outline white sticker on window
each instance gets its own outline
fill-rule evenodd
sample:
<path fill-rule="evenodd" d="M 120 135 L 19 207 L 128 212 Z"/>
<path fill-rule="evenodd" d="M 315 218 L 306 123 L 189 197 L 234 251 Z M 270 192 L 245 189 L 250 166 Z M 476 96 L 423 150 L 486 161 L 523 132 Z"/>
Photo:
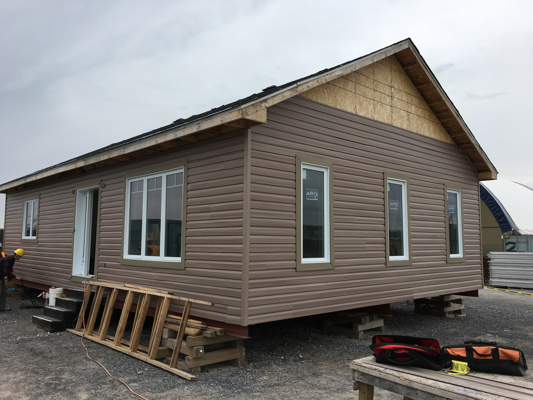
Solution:
<path fill-rule="evenodd" d="M 318 200 L 318 189 L 312 189 L 306 188 L 306 200 Z"/>

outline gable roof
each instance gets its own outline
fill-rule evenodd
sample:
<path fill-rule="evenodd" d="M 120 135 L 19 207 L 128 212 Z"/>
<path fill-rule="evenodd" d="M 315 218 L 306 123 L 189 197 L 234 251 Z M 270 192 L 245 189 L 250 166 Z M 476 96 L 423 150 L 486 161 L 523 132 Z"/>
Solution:
<path fill-rule="evenodd" d="M 0 192 L 7 192 L 37 181 L 51 179 L 78 170 L 84 171 L 115 164 L 125 160 L 141 157 L 145 154 L 178 146 L 205 138 L 260 124 L 267 122 L 267 108 L 276 104 L 388 57 L 394 55 L 413 83 L 455 143 L 460 146 L 476 168 L 480 180 L 496 179 L 497 171 L 446 94 L 410 38 L 399 42 L 367 55 L 288 83 L 278 86 L 270 86 L 257 93 L 231 103 L 185 119 L 179 119 L 170 124 L 122 141 L 110 145 L 0 185 Z"/>
<path fill-rule="evenodd" d="M 480 196 L 487 206 L 495 218 L 499 225 L 502 233 L 506 233 L 511 232 L 522 235 L 533 235 L 533 210 L 530 206 L 533 202 L 533 190 L 527 186 L 519 183 L 507 180 L 499 180 L 495 181 L 480 183 Z"/>

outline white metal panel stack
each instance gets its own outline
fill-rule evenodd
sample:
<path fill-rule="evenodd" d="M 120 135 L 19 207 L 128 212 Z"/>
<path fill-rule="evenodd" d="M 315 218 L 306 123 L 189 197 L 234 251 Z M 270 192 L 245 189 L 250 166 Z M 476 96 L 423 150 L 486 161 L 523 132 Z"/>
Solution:
<path fill-rule="evenodd" d="M 491 252 L 488 254 L 489 260 L 489 284 L 492 286 L 533 289 L 533 252 Z"/>

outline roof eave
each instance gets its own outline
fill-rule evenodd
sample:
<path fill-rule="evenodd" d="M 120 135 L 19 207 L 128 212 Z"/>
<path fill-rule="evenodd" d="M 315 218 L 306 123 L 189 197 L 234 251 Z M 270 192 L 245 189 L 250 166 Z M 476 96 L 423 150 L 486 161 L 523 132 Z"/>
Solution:
<path fill-rule="evenodd" d="M 120 157 L 171 141 L 188 137 L 209 129 L 228 124 L 237 126 L 248 127 L 267 122 L 267 108 L 321 85 L 372 64 L 389 56 L 409 53 L 417 62 L 405 68 L 409 76 L 422 72 L 425 82 L 418 85 L 422 95 L 433 87 L 441 101 L 440 106 L 445 105 L 445 110 L 434 109 L 435 113 L 447 131 L 446 120 L 452 120 L 459 140 L 454 139 L 472 161 L 478 171 L 479 180 L 496 179 L 497 172 L 456 109 L 410 39 L 406 39 L 402 41 L 352 61 L 296 81 L 268 94 L 235 107 L 229 107 L 184 124 L 173 124 L 129 141 L 125 141 L 123 145 L 111 148 L 107 147 L 88 154 L 0 185 L 0 193 L 59 174 L 85 167 L 111 159 Z"/>

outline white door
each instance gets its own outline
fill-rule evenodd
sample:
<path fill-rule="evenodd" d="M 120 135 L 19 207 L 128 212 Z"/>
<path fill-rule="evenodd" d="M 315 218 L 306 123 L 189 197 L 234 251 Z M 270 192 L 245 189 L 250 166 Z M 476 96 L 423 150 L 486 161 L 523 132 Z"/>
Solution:
<path fill-rule="evenodd" d="M 73 255 L 72 275 L 75 276 L 89 277 L 94 275 L 95 251 L 95 241 L 98 194 L 98 188 L 86 188 L 77 191 L 75 225 Z"/>

